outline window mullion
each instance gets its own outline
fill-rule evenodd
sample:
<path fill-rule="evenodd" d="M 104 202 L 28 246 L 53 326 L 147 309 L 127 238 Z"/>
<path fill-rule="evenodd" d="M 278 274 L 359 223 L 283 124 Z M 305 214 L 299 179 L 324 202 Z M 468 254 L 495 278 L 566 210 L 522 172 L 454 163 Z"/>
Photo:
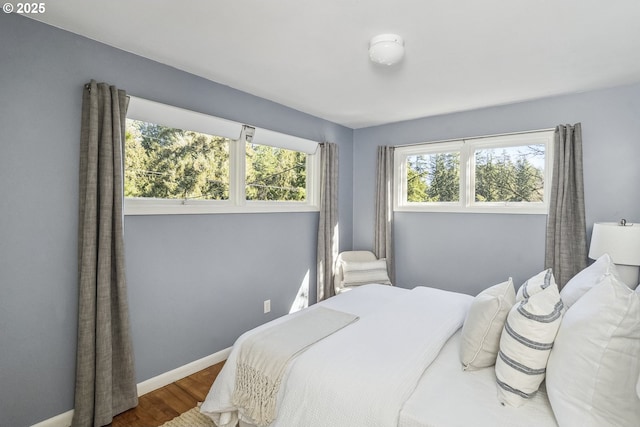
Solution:
<path fill-rule="evenodd" d="M 236 206 L 242 206 L 246 204 L 245 190 L 246 170 L 246 144 L 243 131 L 239 140 L 232 140 L 230 152 L 230 196 L 232 203 Z"/>
<path fill-rule="evenodd" d="M 469 207 L 470 193 L 470 182 L 471 172 L 470 157 L 469 153 L 471 144 L 467 141 L 462 140 L 462 146 L 460 150 L 460 201 L 463 207 Z"/>

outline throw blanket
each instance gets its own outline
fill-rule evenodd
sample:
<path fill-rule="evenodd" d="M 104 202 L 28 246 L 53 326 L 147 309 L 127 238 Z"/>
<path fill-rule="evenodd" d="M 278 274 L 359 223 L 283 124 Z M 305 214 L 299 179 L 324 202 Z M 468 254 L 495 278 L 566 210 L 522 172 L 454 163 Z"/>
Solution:
<path fill-rule="evenodd" d="M 357 316 L 323 307 L 318 307 L 313 310 L 309 310 L 292 319 L 251 336 L 244 341 L 240 348 L 237 361 L 235 387 L 232 398 L 233 404 L 238 407 L 244 418 L 259 426 L 267 426 L 274 420 L 276 413 L 276 400 L 285 369 L 290 359 L 311 345 L 357 320 Z"/>

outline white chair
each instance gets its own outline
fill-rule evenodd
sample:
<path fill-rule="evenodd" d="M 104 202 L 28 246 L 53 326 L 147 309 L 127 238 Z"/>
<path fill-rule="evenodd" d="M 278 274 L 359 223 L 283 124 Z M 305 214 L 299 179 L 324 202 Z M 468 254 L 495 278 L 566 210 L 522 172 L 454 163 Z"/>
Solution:
<path fill-rule="evenodd" d="M 371 251 L 344 251 L 338 255 L 335 268 L 334 281 L 334 286 L 336 295 L 352 289 L 357 286 L 363 284 L 362 282 L 355 286 L 350 286 L 344 283 L 344 278 L 343 267 L 345 263 L 355 262 L 358 263 L 374 262 L 379 260 Z M 380 279 L 385 279 L 381 276 L 387 275 L 386 280 L 386 284 L 391 284 L 388 278 L 388 274 L 385 266 L 384 271 L 377 275 Z M 374 280 L 370 283 L 384 283 L 385 280 Z"/>

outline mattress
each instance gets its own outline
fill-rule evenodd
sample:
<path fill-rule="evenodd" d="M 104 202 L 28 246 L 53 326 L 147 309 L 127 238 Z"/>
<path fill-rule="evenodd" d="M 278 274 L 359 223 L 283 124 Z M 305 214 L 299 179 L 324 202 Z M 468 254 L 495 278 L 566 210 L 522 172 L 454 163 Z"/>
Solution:
<path fill-rule="evenodd" d="M 541 389 L 534 397 L 519 408 L 504 406 L 498 403 L 494 367 L 473 371 L 462 371 L 459 355 L 461 331 L 457 331 L 448 341 L 432 364 L 427 368 L 413 394 L 406 402 L 401 412 L 399 427 L 502 427 L 558 427 L 545 391 Z"/>

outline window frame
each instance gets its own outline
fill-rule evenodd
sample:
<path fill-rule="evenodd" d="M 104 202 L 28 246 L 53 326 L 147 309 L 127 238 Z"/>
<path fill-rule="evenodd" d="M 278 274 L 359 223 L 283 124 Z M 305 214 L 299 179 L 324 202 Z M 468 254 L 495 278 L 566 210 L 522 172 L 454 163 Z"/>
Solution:
<path fill-rule="evenodd" d="M 554 129 L 478 137 L 422 143 L 396 147 L 394 153 L 394 211 L 405 212 L 435 212 L 525 214 L 548 214 L 553 168 L 553 153 Z M 541 144 L 545 145 L 543 202 L 475 202 L 475 151 L 479 149 L 487 149 L 516 147 Z M 407 157 L 422 154 L 450 153 L 460 152 L 460 175 L 459 202 L 407 202 Z"/>
<path fill-rule="evenodd" d="M 253 213 L 289 212 L 313 212 L 319 210 L 320 189 L 319 188 L 320 174 L 318 142 L 251 126 L 188 110 L 131 96 L 127 118 L 137 120 L 225 137 L 229 139 L 229 200 L 221 200 L 168 199 L 124 197 L 124 215 L 155 215 Z M 306 201 L 272 201 L 246 200 L 245 194 L 246 182 L 246 141 L 254 138 L 253 143 L 260 144 L 262 140 L 255 141 L 256 134 L 267 135 L 267 142 L 261 145 L 275 146 L 279 137 L 284 141 L 283 148 L 307 153 L 306 168 Z M 315 152 L 309 152 L 315 143 Z M 295 146 L 301 146 L 301 150 L 295 150 Z M 231 136 L 234 132 L 238 132 L 235 137 Z M 179 123 L 187 123 L 184 127 Z"/>

